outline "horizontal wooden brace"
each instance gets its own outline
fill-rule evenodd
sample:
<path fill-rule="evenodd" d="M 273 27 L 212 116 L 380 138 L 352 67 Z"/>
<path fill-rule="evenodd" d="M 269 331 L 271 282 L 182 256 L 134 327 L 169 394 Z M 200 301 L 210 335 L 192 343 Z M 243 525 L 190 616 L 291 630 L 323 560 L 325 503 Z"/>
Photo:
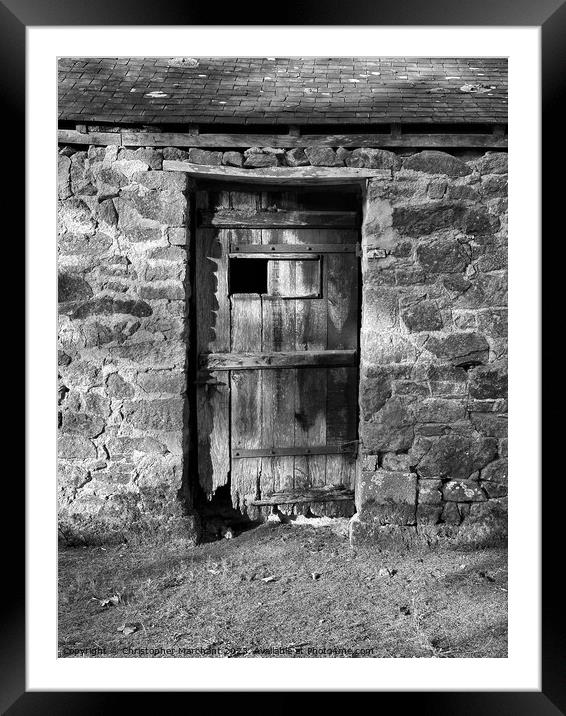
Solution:
<path fill-rule="evenodd" d="M 230 245 L 230 255 L 237 255 L 242 258 L 247 255 L 262 254 L 305 254 L 304 258 L 308 258 L 309 255 L 328 253 L 358 253 L 359 244 L 355 243 L 348 244 L 262 244 Z"/>
<path fill-rule="evenodd" d="M 286 456 L 303 456 L 337 454 L 346 454 L 355 455 L 357 452 L 357 444 L 353 442 L 340 445 L 331 445 L 307 447 L 298 447 L 245 449 L 235 448 L 232 451 L 232 458 L 250 458 L 263 457 Z"/>
<path fill-rule="evenodd" d="M 251 504 L 258 506 L 267 505 L 275 505 L 314 502 L 350 501 L 355 499 L 353 490 L 338 490 L 313 489 L 308 491 L 303 491 L 274 493 L 257 500 L 252 500 Z"/>
<path fill-rule="evenodd" d="M 327 350 L 325 351 L 292 351 L 261 353 L 221 353 L 201 354 L 199 358 L 199 368 L 209 370 L 243 370 L 289 368 L 327 367 L 344 367 L 356 365 L 357 357 L 357 350 Z"/>
<path fill-rule="evenodd" d="M 311 253 L 301 252 L 294 253 L 288 252 L 279 252 L 281 253 L 264 251 L 264 252 L 229 252 L 229 258 L 234 259 L 252 259 L 275 260 L 299 260 L 303 261 L 320 259 L 320 255 Z"/>
<path fill-rule="evenodd" d="M 311 211 L 267 211 L 254 213 L 234 210 L 220 210 L 216 211 L 200 211 L 198 218 L 199 227 L 210 228 L 216 227 L 223 228 L 324 228 L 328 229 L 337 228 L 341 229 L 346 228 L 357 229 L 360 224 L 360 218 L 357 212 L 343 212 L 327 211 L 323 212 Z"/>
<path fill-rule="evenodd" d="M 175 147 L 220 149 L 248 148 L 255 146 L 290 149 L 298 147 L 318 147 L 323 146 L 357 148 L 507 148 L 507 137 L 489 133 L 468 134 L 452 133 L 441 134 L 389 133 L 377 134 L 373 133 L 317 135 L 266 134 L 233 134 L 211 133 L 206 134 L 176 133 L 165 132 L 161 133 L 122 132 L 122 146 L 143 147 Z"/>
<path fill-rule="evenodd" d="M 291 301 L 299 299 L 308 299 L 314 301 L 324 300 L 319 292 L 308 293 L 297 295 L 293 295 L 285 296 L 273 294 L 259 293 L 235 293 L 229 294 L 230 298 L 232 301 L 240 299 L 241 300 L 274 301 Z"/>

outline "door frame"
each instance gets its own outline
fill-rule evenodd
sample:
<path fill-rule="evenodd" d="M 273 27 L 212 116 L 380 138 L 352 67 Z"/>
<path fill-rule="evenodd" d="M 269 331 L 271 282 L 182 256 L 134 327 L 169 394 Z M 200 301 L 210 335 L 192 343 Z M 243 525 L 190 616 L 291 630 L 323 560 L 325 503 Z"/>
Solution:
<path fill-rule="evenodd" d="M 200 174 L 196 165 L 194 176 L 189 173 L 190 179 L 189 235 L 190 267 L 189 278 L 191 289 L 188 321 L 189 325 L 187 378 L 189 410 L 188 425 L 188 460 L 187 473 L 189 489 L 196 503 L 204 499 L 198 473 L 198 427 L 196 375 L 198 368 L 198 348 L 196 338 L 197 319 L 196 302 L 196 269 L 195 250 L 197 237 L 196 214 L 196 192 L 222 188 L 237 191 L 285 190 L 322 188 L 343 189 L 358 191 L 361 217 L 360 239 L 361 253 L 358 269 L 358 367 L 361 363 L 361 336 L 363 313 L 363 228 L 366 217 L 366 201 L 368 180 L 374 176 L 381 176 L 383 172 L 364 171 L 364 175 L 353 176 L 346 170 L 338 168 L 326 171 L 323 177 L 312 175 L 312 167 L 302 171 L 300 175 L 295 174 L 292 178 L 266 177 L 259 172 L 248 170 L 241 174 L 228 176 L 221 171 Z M 361 413 L 360 406 L 361 384 L 361 370 L 359 370 L 357 385 L 357 432 L 359 441 L 361 433 Z M 355 458 L 354 501 L 356 496 L 361 474 L 361 453 L 359 449 Z"/>

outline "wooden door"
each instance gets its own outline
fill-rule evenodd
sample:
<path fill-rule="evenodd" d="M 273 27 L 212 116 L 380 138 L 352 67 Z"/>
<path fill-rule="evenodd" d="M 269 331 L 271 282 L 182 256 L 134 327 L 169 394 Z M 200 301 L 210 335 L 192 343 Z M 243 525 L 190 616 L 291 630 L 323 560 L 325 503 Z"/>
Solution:
<path fill-rule="evenodd" d="M 197 193 L 196 284 L 198 374 L 197 379 L 197 412 L 200 484 L 210 498 L 219 486 L 229 484 L 233 506 L 253 519 L 267 514 L 276 504 L 280 510 L 330 515 L 352 515 L 357 440 L 359 213 L 351 210 L 312 210 L 313 196 L 289 191 L 270 192 L 217 190 Z M 313 204 L 325 203 L 322 194 Z"/>

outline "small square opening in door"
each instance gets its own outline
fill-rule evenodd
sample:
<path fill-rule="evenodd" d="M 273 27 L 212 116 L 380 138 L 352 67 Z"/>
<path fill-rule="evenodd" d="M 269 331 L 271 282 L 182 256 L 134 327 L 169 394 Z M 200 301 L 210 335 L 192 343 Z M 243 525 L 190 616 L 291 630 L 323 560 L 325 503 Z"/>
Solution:
<path fill-rule="evenodd" d="M 268 260 L 264 258 L 253 258 L 244 259 L 231 258 L 229 262 L 229 294 L 253 293 L 264 294 L 267 292 L 268 279 Z"/>

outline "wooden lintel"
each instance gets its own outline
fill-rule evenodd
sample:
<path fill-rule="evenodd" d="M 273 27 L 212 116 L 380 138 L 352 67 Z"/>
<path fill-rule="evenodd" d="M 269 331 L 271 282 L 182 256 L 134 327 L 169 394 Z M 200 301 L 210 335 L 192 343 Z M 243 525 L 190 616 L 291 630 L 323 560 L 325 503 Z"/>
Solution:
<path fill-rule="evenodd" d="M 264 448 L 250 449 L 236 448 L 232 450 L 232 457 L 237 459 L 264 457 L 291 456 L 307 456 L 341 454 L 348 454 L 354 456 L 357 452 L 357 446 L 354 444 L 346 444 L 344 445 L 328 445 L 308 447 L 299 447 L 301 446 L 282 448 Z"/>
<path fill-rule="evenodd" d="M 232 183 L 246 184 L 311 185 L 331 185 L 358 184 L 370 178 L 375 179 L 390 180 L 392 176 L 392 170 L 355 168 L 347 167 L 323 167 L 303 166 L 295 168 L 289 167 L 273 167 L 254 169 L 247 169 L 216 165 L 215 166 L 194 164 L 186 161 L 170 160 L 163 160 L 163 171 L 184 172 L 196 179 L 201 179 L 219 181 L 228 181 Z"/>
<path fill-rule="evenodd" d="M 123 146 L 169 146 L 189 148 L 194 147 L 214 149 L 248 148 L 252 146 L 258 146 L 279 148 L 312 147 L 322 146 L 355 148 L 507 148 L 507 138 L 488 133 L 476 134 L 417 134 L 403 133 L 373 134 L 303 135 L 283 134 L 266 135 L 260 134 L 206 134 L 192 135 L 188 133 L 163 133 L 123 132 L 122 137 Z"/>
<path fill-rule="evenodd" d="M 246 211 L 228 210 L 219 210 L 215 211 L 199 211 L 199 226 L 203 228 L 221 227 L 226 228 L 299 228 L 303 227 L 311 229 L 320 228 L 350 228 L 354 229 L 359 227 L 360 221 L 358 213 L 353 211 L 280 211 L 267 211 L 251 213 Z"/>
<path fill-rule="evenodd" d="M 243 257 L 247 255 L 264 254 L 270 255 L 275 254 L 299 254 L 302 258 L 306 258 L 310 255 L 325 253 L 357 253 L 359 244 L 355 243 L 341 244 L 322 244 L 245 244 L 239 245 L 231 244 L 230 249 L 231 255 L 236 255 Z"/>
<path fill-rule="evenodd" d="M 356 365 L 357 355 L 356 350 L 327 350 L 325 351 L 293 351 L 254 353 L 219 353 L 201 354 L 199 358 L 199 368 L 209 371 L 234 370 L 248 370 L 290 368 L 327 367 L 344 367 Z"/>

